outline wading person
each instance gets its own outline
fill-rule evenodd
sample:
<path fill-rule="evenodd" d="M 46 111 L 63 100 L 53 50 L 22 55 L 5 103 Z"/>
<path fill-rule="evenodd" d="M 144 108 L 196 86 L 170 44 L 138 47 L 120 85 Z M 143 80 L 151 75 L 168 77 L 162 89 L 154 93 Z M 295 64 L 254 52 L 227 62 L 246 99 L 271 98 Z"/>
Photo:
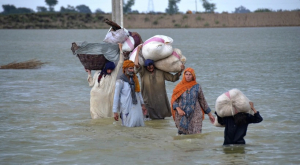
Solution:
<path fill-rule="evenodd" d="M 175 88 L 173 91 L 171 102 L 173 119 L 175 120 L 175 124 L 178 129 L 178 134 L 196 134 L 202 132 L 202 122 L 204 118 L 204 114 L 208 114 L 211 123 L 214 123 L 214 118 L 204 96 L 201 86 L 196 81 L 195 71 L 191 68 L 187 68 L 184 72 L 182 80 Z"/>
<path fill-rule="evenodd" d="M 90 109 L 91 117 L 92 119 L 103 118 L 113 117 L 112 107 L 113 101 L 112 103 L 115 86 L 115 84 L 119 70 L 122 66 L 124 59 L 122 51 L 122 44 L 119 44 L 120 53 L 120 57 L 116 68 L 114 63 L 109 61 L 107 62 L 106 63 L 103 70 L 97 70 L 92 78 L 91 74 L 91 70 L 85 69 L 88 73 L 88 77 L 87 79 L 89 84 L 92 88 L 90 94 Z"/>
<path fill-rule="evenodd" d="M 164 119 L 165 117 L 169 117 L 172 115 L 169 102 L 166 91 L 165 82 L 165 81 L 169 81 L 173 82 L 178 81 L 182 71 L 179 72 L 174 75 L 170 73 L 155 68 L 153 60 L 147 59 L 145 62 L 144 67 L 143 67 L 139 65 L 137 71 L 140 75 L 141 79 L 141 83 L 142 89 L 141 89 L 145 104 L 146 105 L 147 113 L 146 117 L 150 116 L 150 119 Z M 182 65 L 182 70 L 184 69 L 184 65 Z"/>
<path fill-rule="evenodd" d="M 123 66 L 123 73 L 120 77 L 116 82 L 113 104 L 114 119 L 118 122 L 119 116 L 118 112 L 120 112 L 120 117 L 122 120 L 122 125 L 128 127 L 133 127 L 144 126 L 144 121 L 143 116 L 146 112 L 146 107 L 145 109 L 144 103 L 140 90 L 139 82 L 137 77 L 135 73 L 134 72 L 134 63 L 129 60 L 125 60 Z"/>
<path fill-rule="evenodd" d="M 214 113 L 217 115 L 218 123 L 222 125 L 225 125 L 224 136 L 224 141 L 223 145 L 234 144 L 246 144 L 244 138 L 246 136 L 248 124 L 253 123 L 260 123 L 263 119 L 260 115 L 258 111 L 257 112 L 254 106 L 253 102 L 249 102 L 250 106 L 254 113 L 254 115 L 252 115 L 248 113 L 240 112 L 234 115 L 235 116 L 223 117 L 224 118 L 219 117 L 217 113 Z"/>

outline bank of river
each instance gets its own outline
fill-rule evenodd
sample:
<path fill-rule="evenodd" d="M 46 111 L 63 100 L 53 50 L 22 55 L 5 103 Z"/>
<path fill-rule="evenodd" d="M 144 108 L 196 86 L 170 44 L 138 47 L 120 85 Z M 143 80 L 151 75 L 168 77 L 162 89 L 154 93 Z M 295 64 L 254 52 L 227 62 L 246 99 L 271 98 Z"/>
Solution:
<path fill-rule="evenodd" d="M 164 14 L 128 14 L 124 15 L 124 27 L 136 29 L 161 28 L 199 28 L 232 27 L 264 27 L 287 26 L 300 26 L 300 11 L 295 11 L 291 12 L 269 12 L 255 13 L 233 14 L 226 13 L 218 14 L 207 13 L 189 14 L 176 14 L 172 15 Z M 110 27 L 102 21 L 105 18 L 111 19 L 111 14 L 91 14 L 69 13 L 64 14 L 60 13 L 43 14 L 39 13 L 35 13 L 31 14 L 25 14 L 0 16 L 0 29 L 106 29 Z"/>

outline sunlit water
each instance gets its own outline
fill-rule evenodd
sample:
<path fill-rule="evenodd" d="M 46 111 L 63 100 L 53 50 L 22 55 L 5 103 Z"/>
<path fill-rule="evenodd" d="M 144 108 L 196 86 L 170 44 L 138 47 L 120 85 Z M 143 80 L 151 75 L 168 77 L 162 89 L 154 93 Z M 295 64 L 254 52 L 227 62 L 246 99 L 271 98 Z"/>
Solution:
<path fill-rule="evenodd" d="M 174 39 L 173 46 L 180 49 L 187 58 L 186 67 L 191 67 L 195 69 L 198 81 L 201 85 L 209 105 L 214 112 L 215 99 L 221 94 L 233 88 L 238 88 L 252 100 L 264 119 L 263 123 L 250 125 L 245 140 L 248 145 L 242 146 L 223 147 L 223 129 L 212 126 L 206 117 L 203 124 L 203 134 L 179 136 L 172 119 L 145 121 L 146 127 L 130 128 L 122 127 L 120 122 L 114 122 L 113 118 L 105 119 L 91 120 L 89 109 L 89 95 L 90 89 L 86 80 L 87 74 L 76 56 L 72 55 L 70 48 L 73 41 L 102 42 L 107 30 L 0 30 L 0 66 L 15 61 L 21 62 L 34 58 L 48 63 L 40 69 L 24 70 L 0 70 L 0 164 L 142 164 L 299 164 L 300 142 L 299 116 L 300 102 L 300 27 L 271 27 L 269 28 L 227 28 L 205 29 L 129 29 L 140 33 L 144 41 L 156 34 L 168 35 Z M 167 90 L 169 98 L 175 85 L 180 81 L 173 83 L 167 83 Z"/>

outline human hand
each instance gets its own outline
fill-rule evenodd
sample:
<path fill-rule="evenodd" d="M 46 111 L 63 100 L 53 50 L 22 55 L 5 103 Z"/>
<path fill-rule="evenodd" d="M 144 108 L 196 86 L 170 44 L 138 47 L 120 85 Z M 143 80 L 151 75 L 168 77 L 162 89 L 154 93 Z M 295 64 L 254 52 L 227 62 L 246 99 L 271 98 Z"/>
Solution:
<path fill-rule="evenodd" d="M 87 74 L 91 74 L 91 70 L 87 69 L 84 70 L 87 72 L 89 73 Z"/>
<path fill-rule="evenodd" d="M 178 113 L 180 116 L 184 116 L 185 114 L 185 112 L 179 107 L 176 108 L 176 109 Z"/>
<path fill-rule="evenodd" d="M 255 114 L 257 112 L 255 108 L 254 107 L 254 103 L 250 101 L 249 103 L 251 108 L 254 112 Z"/>
<path fill-rule="evenodd" d="M 215 120 L 215 118 L 210 112 L 208 115 L 211 123 L 214 124 Z"/>
<path fill-rule="evenodd" d="M 254 108 L 254 103 L 250 101 L 249 103 L 252 110 L 253 106 Z"/>
<path fill-rule="evenodd" d="M 181 68 L 181 73 L 185 68 L 185 67 L 182 63 Z"/>
<path fill-rule="evenodd" d="M 143 115 L 146 115 L 147 114 L 147 110 L 144 104 L 140 105 L 142 106 Z"/>
<path fill-rule="evenodd" d="M 119 116 L 118 113 L 114 113 L 114 118 L 117 122 L 118 120 L 119 117 L 117 116 Z"/>

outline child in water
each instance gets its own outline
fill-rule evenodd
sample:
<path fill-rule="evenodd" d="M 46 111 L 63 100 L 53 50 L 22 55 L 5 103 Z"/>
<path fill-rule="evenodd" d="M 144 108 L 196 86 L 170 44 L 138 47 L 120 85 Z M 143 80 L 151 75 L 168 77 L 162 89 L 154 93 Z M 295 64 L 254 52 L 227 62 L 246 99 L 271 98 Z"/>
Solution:
<path fill-rule="evenodd" d="M 260 123 L 263 119 L 260 115 L 258 111 L 257 112 L 254 106 L 253 102 L 249 102 L 250 105 L 252 110 L 254 111 L 254 116 L 250 114 L 241 112 L 238 113 L 233 116 L 227 117 L 222 117 L 224 118 L 219 117 L 217 113 L 215 112 L 216 116 L 217 114 L 218 123 L 222 125 L 225 125 L 224 136 L 224 141 L 223 145 L 234 144 L 245 144 L 245 143 L 244 137 L 246 136 L 248 124 L 253 123 Z"/>

